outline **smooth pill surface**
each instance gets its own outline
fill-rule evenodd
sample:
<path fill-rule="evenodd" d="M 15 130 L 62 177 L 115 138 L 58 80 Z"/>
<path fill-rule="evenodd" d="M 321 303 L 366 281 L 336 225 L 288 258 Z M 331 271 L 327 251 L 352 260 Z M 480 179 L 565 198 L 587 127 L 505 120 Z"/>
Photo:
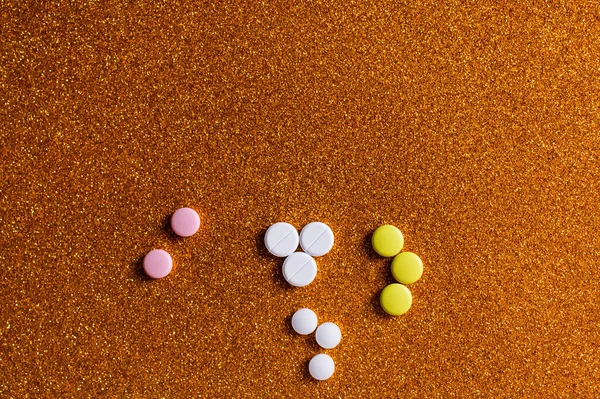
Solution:
<path fill-rule="evenodd" d="M 315 260 L 308 254 L 301 252 L 295 252 L 285 259 L 282 269 L 284 277 L 289 284 L 299 287 L 305 286 L 311 283 L 316 276 L 317 268 Z"/>
<path fill-rule="evenodd" d="M 313 310 L 306 308 L 302 308 L 295 312 L 293 316 L 291 321 L 293 329 L 299 334 L 303 335 L 307 335 L 312 333 L 317 327 L 318 321 L 317 316 Z"/>
<path fill-rule="evenodd" d="M 197 212 L 190 208 L 184 207 L 186 208 L 181 208 L 174 212 L 171 218 L 171 227 L 174 232 L 178 235 L 182 237 L 188 237 L 193 235 L 199 230 L 201 221 L 199 216 Z"/>
<path fill-rule="evenodd" d="M 402 252 L 393 259 L 391 267 L 392 273 L 395 279 L 399 282 L 405 284 L 411 284 L 417 281 L 421 278 L 423 271 L 423 265 L 421 259 L 415 254 L 411 252 Z"/>
<path fill-rule="evenodd" d="M 389 314 L 395 316 L 401 315 L 405 313 L 410 309 L 412 302 L 412 296 L 410 290 L 404 285 L 396 283 L 392 283 L 385 287 L 380 294 L 380 303 L 384 311 Z"/>
<path fill-rule="evenodd" d="M 372 245 L 374 250 L 380 255 L 386 257 L 391 257 L 397 255 L 402 249 L 404 242 L 403 236 L 401 232 L 397 227 L 390 225 L 383 225 L 376 229 L 372 236 Z"/>
<path fill-rule="evenodd" d="M 291 255 L 298 248 L 299 242 L 299 236 L 295 227 L 288 223 L 282 222 L 278 222 L 269 227 L 269 228 L 265 234 L 264 240 L 267 250 L 273 255 L 279 257 L 285 257 Z"/>
<path fill-rule="evenodd" d="M 143 264 L 144 270 L 148 276 L 157 279 L 162 278 L 168 275 L 171 271 L 173 266 L 173 262 L 171 257 L 169 253 L 161 249 L 154 249 L 146 254 L 144 258 Z"/>
<path fill-rule="evenodd" d="M 326 380 L 330 378 L 333 374 L 335 370 L 335 365 L 333 359 L 329 355 L 325 354 L 318 354 L 312 358 L 309 363 L 309 372 L 314 379 L 319 380 Z"/>
<path fill-rule="evenodd" d="M 300 234 L 300 244 L 303 250 L 310 255 L 315 257 L 322 256 L 329 252 L 333 246 L 334 242 L 334 236 L 330 227 L 322 222 L 312 222 L 303 228 Z"/>
<path fill-rule="evenodd" d="M 335 323 L 327 322 L 322 324 L 317 328 L 316 333 L 316 340 L 319 346 L 326 349 L 331 349 L 337 346 L 341 340 L 341 332 L 339 327 Z"/>

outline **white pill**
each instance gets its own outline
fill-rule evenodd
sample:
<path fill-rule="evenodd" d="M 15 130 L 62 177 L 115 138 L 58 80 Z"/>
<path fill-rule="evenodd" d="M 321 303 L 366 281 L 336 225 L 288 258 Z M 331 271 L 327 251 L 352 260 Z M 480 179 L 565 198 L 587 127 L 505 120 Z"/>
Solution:
<path fill-rule="evenodd" d="M 302 287 L 307 285 L 313 281 L 316 276 L 317 268 L 315 260 L 308 254 L 301 252 L 295 252 L 286 258 L 282 266 L 283 275 L 287 282 L 292 285 L 298 287 Z"/>
<path fill-rule="evenodd" d="M 302 308 L 295 312 L 293 316 L 291 321 L 293 329 L 299 334 L 303 335 L 307 335 L 312 333 L 316 329 L 318 322 L 315 312 L 310 309 L 306 308 Z"/>
<path fill-rule="evenodd" d="M 316 340 L 319 346 L 326 349 L 331 349 L 337 346 L 341 340 L 341 332 L 339 328 L 335 323 L 327 322 L 322 324 L 317 328 L 316 333 Z"/>
<path fill-rule="evenodd" d="M 334 236 L 330 227 L 324 223 L 318 222 L 312 222 L 303 228 L 300 234 L 300 244 L 303 250 L 310 255 L 315 257 L 322 256 L 329 252 L 333 246 L 334 242 Z"/>
<path fill-rule="evenodd" d="M 329 355 L 325 354 L 318 354 L 312 358 L 309 363 L 309 371 L 312 377 L 318 380 L 326 380 L 330 378 L 333 374 L 335 370 L 335 365 L 333 359 Z"/>
<path fill-rule="evenodd" d="M 278 222 L 269 227 L 269 228 L 265 234 L 264 240 L 266 247 L 271 254 L 278 257 L 285 257 L 290 255 L 298 248 L 299 242 L 299 237 L 296 228 L 290 224 L 282 222 Z"/>

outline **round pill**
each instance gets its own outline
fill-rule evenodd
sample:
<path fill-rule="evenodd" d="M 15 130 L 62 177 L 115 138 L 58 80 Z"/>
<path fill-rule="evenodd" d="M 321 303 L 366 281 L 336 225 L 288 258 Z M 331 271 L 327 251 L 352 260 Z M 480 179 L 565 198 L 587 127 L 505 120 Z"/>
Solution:
<path fill-rule="evenodd" d="M 402 233 L 397 227 L 390 225 L 383 225 L 376 229 L 372 236 L 372 245 L 374 250 L 380 255 L 386 257 L 391 257 L 397 255 L 402 249 L 404 241 Z"/>
<path fill-rule="evenodd" d="M 412 296 L 410 290 L 404 285 L 396 283 L 392 283 L 385 287 L 380 294 L 380 303 L 384 311 L 389 314 L 395 316 L 401 315 L 407 312 L 411 306 L 412 302 Z"/>
<path fill-rule="evenodd" d="M 339 328 L 335 323 L 327 322 L 322 324 L 317 328 L 316 333 L 316 340 L 319 346 L 326 349 L 331 349 L 337 346 L 341 340 L 341 332 Z"/>
<path fill-rule="evenodd" d="M 402 252 L 393 259 L 391 266 L 392 274 L 397 281 L 404 284 L 411 284 L 417 281 L 421 278 L 423 271 L 423 265 L 421 259 L 415 254 L 411 252 Z"/>
<path fill-rule="evenodd" d="M 287 282 L 296 287 L 302 287 L 307 285 L 313 281 L 316 276 L 317 268 L 315 260 L 308 254 L 301 252 L 295 252 L 286 258 L 282 266 L 283 275 Z"/>
<path fill-rule="evenodd" d="M 268 251 L 275 256 L 280 257 L 285 257 L 291 255 L 297 249 L 299 242 L 299 236 L 297 230 L 290 224 L 282 222 L 278 222 L 269 227 L 265 234 L 264 241 L 265 241 L 265 245 Z"/>
<path fill-rule="evenodd" d="M 303 335 L 307 335 L 312 333 L 316 329 L 318 322 L 315 312 L 310 309 L 306 308 L 302 308 L 295 312 L 293 316 L 291 321 L 293 329 L 299 334 Z"/>
<path fill-rule="evenodd" d="M 325 354 L 318 354 L 312 358 L 309 363 L 309 371 L 312 377 L 318 380 L 326 380 L 330 378 L 333 374 L 335 370 L 335 365 L 333 359 L 329 355 Z"/>
<path fill-rule="evenodd" d="M 161 249 L 154 249 L 146 254 L 144 258 L 143 264 L 144 270 L 148 276 L 157 279 L 162 278 L 168 275 L 171 271 L 173 266 L 173 262 L 171 257 L 169 253 Z"/>
<path fill-rule="evenodd" d="M 333 246 L 334 242 L 334 236 L 332 230 L 328 225 L 320 222 L 312 222 L 303 228 L 300 234 L 300 245 L 305 252 L 314 257 L 322 256 L 329 252 Z"/>
<path fill-rule="evenodd" d="M 174 232 L 178 235 L 182 237 L 187 237 L 191 236 L 197 232 L 200 226 L 200 218 L 197 212 L 190 208 L 185 207 L 179 209 L 175 211 L 171 218 L 171 227 Z"/>

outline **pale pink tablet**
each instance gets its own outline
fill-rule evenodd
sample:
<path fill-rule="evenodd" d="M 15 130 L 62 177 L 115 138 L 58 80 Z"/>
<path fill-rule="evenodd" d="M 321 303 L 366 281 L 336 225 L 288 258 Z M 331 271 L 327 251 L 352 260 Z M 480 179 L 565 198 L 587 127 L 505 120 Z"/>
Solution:
<path fill-rule="evenodd" d="M 183 237 L 187 237 L 191 236 L 197 232 L 200 226 L 200 218 L 197 212 L 190 208 L 185 207 L 179 209 L 172 215 L 171 220 L 171 226 L 173 231 L 178 235 Z"/>
<path fill-rule="evenodd" d="M 171 257 L 169 253 L 163 250 L 159 249 L 154 249 L 146 254 L 144 258 L 143 265 L 145 271 L 147 275 L 153 278 L 157 279 L 162 278 L 168 275 L 171 271 L 173 266 L 173 262 Z"/>

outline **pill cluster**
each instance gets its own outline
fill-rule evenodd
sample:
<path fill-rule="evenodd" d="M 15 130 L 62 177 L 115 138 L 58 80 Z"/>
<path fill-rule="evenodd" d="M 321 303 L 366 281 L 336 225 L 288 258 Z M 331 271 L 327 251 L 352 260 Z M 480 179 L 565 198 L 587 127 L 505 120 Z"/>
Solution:
<path fill-rule="evenodd" d="M 166 251 L 162 249 L 153 249 L 145 255 L 143 262 L 143 267 L 146 274 L 151 278 L 158 279 L 165 277 L 172 271 L 173 265 L 173 261 L 171 255 Z M 171 228 L 178 236 L 185 237 L 190 237 L 199 230 L 201 221 L 197 212 L 190 208 L 185 207 L 177 210 L 172 216 L 170 222 Z"/>
<path fill-rule="evenodd" d="M 331 228 L 325 224 L 320 222 L 313 222 L 305 226 L 299 236 L 295 227 L 288 223 L 282 222 L 278 222 L 269 227 L 265 234 L 264 240 L 267 250 L 273 255 L 279 257 L 285 257 L 282 268 L 282 272 L 285 279 L 289 284 L 298 287 L 302 287 L 311 283 L 317 275 L 317 266 L 314 257 L 322 256 L 329 252 L 333 246 L 334 242 L 334 237 Z M 304 252 L 295 252 L 298 247 L 300 245 Z"/>
<path fill-rule="evenodd" d="M 302 308 L 295 312 L 291 319 L 292 327 L 298 334 L 305 335 L 313 333 L 316 328 L 315 338 L 318 345 L 325 349 L 332 349 L 336 347 L 341 340 L 341 330 L 335 323 L 329 322 L 322 323 L 317 329 L 318 321 L 315 312 L 307 308 Z M 333 359 L 327 354 L 317 354 L 309 361 L 309 372 L 314 379 L 321 380 L 325 380 L 331 377 L 335 370 L 335 365 Z"/>
<path fill-rule="evenodd" d="M 404 243 L 404 239 L 400 230 L 394 226 L 390 225 L 383 225 L 376 229 L 372 236 L 372 245 L 374 250 L 380 255 L 386 257 L 394 257 L 391 264 L 392 275 L 400 283 L 394 283 L 390 284 L 383 289 L 380 295 L 380 302 L 381 306 L 386 313 L 395 316 L 401 315 L 407 312 L 410 308 L 412 304 L 412 295 L 410 291 L 406 286 L 415 282 L 421 278 L 423 271 L 423 265 L 421 260 L 416 254 L 409 252 L 401 252 Z"/>
<path fill-rule="evenodd" d="M 278 257 L 285 257 L 282 268 L 282 273 L 286 281 L 292 286 L 301 287 L 308 285 L 313 281 L 317 273 L 317 266 L 314 257 L 322 256 L 330 251 L 334 243 L 334 236 L 330 227 L 320 222 L 313 222 L 305 226 L 299 234 L 293 225 L 282 222 L 278 222 L 269 227 L 265 234 L 265 246 L 270 253 Z M 319 346 L 326 349 L 331 349 L 337 346 L 341 339 L 341 331 L 335 323 L 328 322 L 322 323 L 317 329 L 318 321 L 315 312 L 307 308 L 302 308 L 295 312 L 291 319 L 292 327 L 298 334 L 305 335 L 311 334 L 316 330 L 315 337 Z M 314 379 L 325 380 L 333 375 L 335 368 L 334 360 L 328 354 L 316 354 L 309 363 L 309 372 Z M 304 252 L 295 252 L 299 244 Z"/>

